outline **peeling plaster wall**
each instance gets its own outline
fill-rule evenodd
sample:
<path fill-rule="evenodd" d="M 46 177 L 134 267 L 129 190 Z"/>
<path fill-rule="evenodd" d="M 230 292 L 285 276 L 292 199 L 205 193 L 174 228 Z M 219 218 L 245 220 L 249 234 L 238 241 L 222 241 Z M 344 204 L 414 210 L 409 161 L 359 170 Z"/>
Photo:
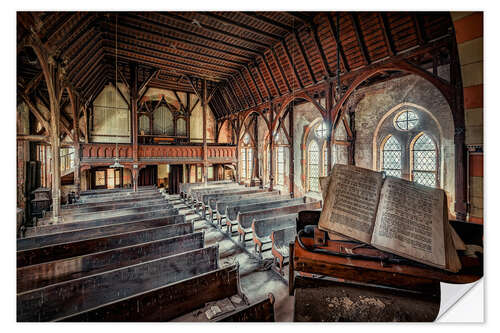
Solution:
<path fill-rule="evenodd" d="M 378 169 L 378 159 L 381 137 L 389 133 L 387 126 L 392 126 L 392 121 L 397 112 L 394 108 L 403 102 L 417 105 L 429 111 L 432 116 L 429 118 L 435 118 L 442 130 L 440 138 L 441 144 L 439 148 L 440 158 L 440 175 L 442 187 L 447 191 L 450 203 L 454 202 L 455 194 L 455 165 L 454 126 L 451 111 L 446 100 L 438 90 L 429 82 L 415 75 L 411 75 L 374 85 L 365 89 L 361 89 L 355 94 L 365 94 L 356 107 L 355 112 L 356 141 L 355 146 L 355 162 L 358 166 L 371 169 Z M 374 136 L 378 125 L 387 113 L 387 117 L 380 127 L 375 146 L 378 152 L 374 153 Z M 436 127 L 429 122 L 425 129 L 439 132 Z M 453 203 L 449 207 L 453 209 Z M 352 98 L 357 98 L 353 94 Z"/>

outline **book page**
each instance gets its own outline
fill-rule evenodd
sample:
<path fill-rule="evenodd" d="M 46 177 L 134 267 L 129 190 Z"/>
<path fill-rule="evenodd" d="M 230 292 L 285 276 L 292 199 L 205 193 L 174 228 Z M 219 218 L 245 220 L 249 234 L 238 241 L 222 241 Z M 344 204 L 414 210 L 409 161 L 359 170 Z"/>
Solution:
<path fill-rule="evenodd" d="M 381 173 L 366 169 L 348 165 L 336 164 L 334 165 L 325 200 L 319 222 L 319 229 L 329 232 L 339 233 L 348 237 L 353 238 L 366 243 L 370 243 L 373 226 L 375 221 L 380 191 L 382 186 L 383 178 Z"/>
<path fill-rule="evenodd" d="M 442 190 L 428 187 L 394 177 L 387 177 L 381 191 L 379 207 L 371 244 L 378 248 L 421 262 L 444 268 L 446 267 L 445 243 L 445 225 L 443 220 L 444 194 Z"/>

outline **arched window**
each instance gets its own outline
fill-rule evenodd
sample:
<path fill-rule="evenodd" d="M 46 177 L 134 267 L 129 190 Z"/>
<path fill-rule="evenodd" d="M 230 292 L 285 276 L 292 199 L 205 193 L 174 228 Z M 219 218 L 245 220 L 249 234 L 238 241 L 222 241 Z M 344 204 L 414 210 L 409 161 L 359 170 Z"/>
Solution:
<path fill-rule="evenodd" d="M 279 146 L 277 152 L 277 171 L 276 169 L 277 175 L 277 184 L 280 185 L 284 185 L 285 162 L 285 149 L 283 146 Z"/>
<path fill-rule="evenodd" d="M 320 152 L 319 147 L 316 140 L 312 140 L 308 147 L 308 187 L 310 191 L 319 192 L 319 168 Z"/>
<path fill-rule="evenodd" d="M 412 148 L 412 180 L 417 183 L 435 188 L 437 183 L 437 150 L 434 142 L 426 133 L 420 133 L 414 142 Z"/>
<path fill-rule="evenodd" d="M 395 137 L 391 135 L 383 144 L 382 151 L 382 170 L 385 171 L 388 176 L 401 177 L 402 161 L 401 157 L 402 152 L 400 143 L 398 141 Z"/>
<path fill-rule="evenodd" d="M 247 149 L 243 148 L 241 150 L 241 177 L 242 179 L 246 179 L 246 169 L 247 165 L 246 160 L 246 150 Z"/>
<path fill-rule="evenodd" d="M 250 179 L 252 178 L 253 164 L 253 150 L 252 148 L 248 148 L 247 151 L 247 178 Z"/>
<path fill-rule="evenodd" d="M 325 144 L 323 146 L 323 169 L 322 176 L 327 176 L 328 174 L 328 154 L 327 143 L 325 140 Z"/>

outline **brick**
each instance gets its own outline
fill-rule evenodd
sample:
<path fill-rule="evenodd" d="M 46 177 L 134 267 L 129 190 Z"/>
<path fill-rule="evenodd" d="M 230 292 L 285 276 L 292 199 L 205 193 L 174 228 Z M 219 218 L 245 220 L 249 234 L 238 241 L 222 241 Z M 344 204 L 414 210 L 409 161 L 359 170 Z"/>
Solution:
<path fill-rule="evenodd" d="M 460 63 L 462 66 L 473 63 L 479 62 L 483 62 L 484 56 L 484 44 L 483 46 L 484 39 L 481 37 L 458 45 L 458 50 Z"/>
<path fill-rule="evenodd" d="M 474 86 L 466 87 L 462 90 L 464 90 L 464 107 L 465 109 L 469 109 L 483 107 L 483 84 L 482 84 Z"/>
<path fill-rule="evenodd" d="M 469 160 L 469 164 L 470 176 L 473 177 L 483 177 L 483 155 L 481 154 L 471 154 Z"/>
<path fill-rule="evenodd" d="M 470 15 L 464 17 L 454 22 L 457 43 L 460 44 L 467 41 L 483 36 L 483 12 L 477 12 Z"/>
<path fill-rule="evenodd" d="M 465 121 L 466 127 L 473 126 L 483 126 L 484 122 L 483 117 L 483 108 L 478 108 L 474 109 L 466 109 L 465 112 Z"/>
<path fill-rule="evenodd" d="M 482 144 L 484 143 L 483 132 L 483 126 L 468 126 L 470 127 L 466 127 L 466 144 Z"/>
<path fill-rule="evenodd" d="M 472 86 L 483 84 L 483 62 L 475 62 L 477 63 L 473 63 L 465 65 L 461 67 L 462 73 L 462 79 L 463 87 L 467 87 Z"/>

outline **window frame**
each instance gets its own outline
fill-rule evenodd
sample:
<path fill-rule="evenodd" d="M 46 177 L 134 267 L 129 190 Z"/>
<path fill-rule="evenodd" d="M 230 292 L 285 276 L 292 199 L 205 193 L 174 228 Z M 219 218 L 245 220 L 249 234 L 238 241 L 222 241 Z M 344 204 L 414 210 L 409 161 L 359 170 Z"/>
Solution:
<path fill-rule="evenodd" d="M 310 192 L 316 192 L 316 193 L 320 192 L 319 183 L 320 172 L 321 164 L 321 152 L 320 147 L 316 139 L 317 138 L 314 138 L 308 143 L 307 148 L 307 190 Z M 316 177 L 311 176 L 311 165 L 314 165 L 310 162 L 312 161 L 311 156 L 311 147 L 313 143 L 317 146 L 317 151 L 313 151 L 318 154 L 317 163 L 316 165 L 318 169 L 318 176 Z M 317 182 L 318 188 L 315 190 L 311 189 L 311 179 L 313 178 L 317 178 Z"/>

